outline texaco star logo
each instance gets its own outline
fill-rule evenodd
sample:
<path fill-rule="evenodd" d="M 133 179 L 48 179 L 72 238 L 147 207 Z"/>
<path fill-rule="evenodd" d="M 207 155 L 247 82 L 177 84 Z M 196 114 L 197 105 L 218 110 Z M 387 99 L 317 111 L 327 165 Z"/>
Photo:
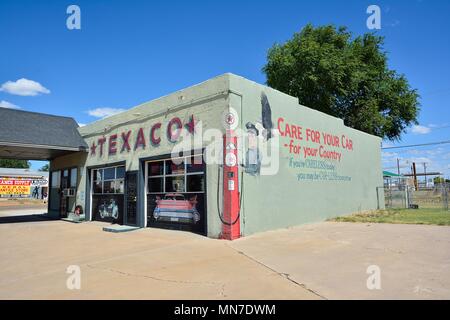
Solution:
<path fill-rule="evenodd" d="M 234 115 L 230 113 L 228 115 L 227 113 L 226 120 L 226 121 L 228 125 L 232 125 L 235 121 Z"/>
<path fill-rule="evenodd" d="M 236 128 L 238 124 L 238 116 L 237 112 L 233 109 L 232 109 L 225 111 L 223 115 L 223 124 L 224 128 L 228 129 L 229 128 L 233 130 L 236 129 Z"/>

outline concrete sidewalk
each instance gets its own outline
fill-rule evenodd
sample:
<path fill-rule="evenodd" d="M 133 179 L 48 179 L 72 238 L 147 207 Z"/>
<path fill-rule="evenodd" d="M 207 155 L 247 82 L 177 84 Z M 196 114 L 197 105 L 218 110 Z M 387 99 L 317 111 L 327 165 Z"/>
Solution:
<path fill-rule="evenodd" d="M 189 233 L 154 229 L 144 229 L 127 233 L 112 233 L 100 231 L 105 224 L 94 222 L 75 224 L 58 221 L 8 224 L 0 225 L 0 268 L 2 272 L 0 276 L 0 299 L 253 299 L 315 299 L 319 297 L 277 273 L 244 256 L 229 246 L 228 242 L 210 239 Z M 68 290 L 66 286 L 67 277 L 66 268 L 71 265 L 78 265 L 81 269 L 81 290 Z"/>
<path fill-rule="evenodd" d="M 303 285 L 321 296 L 331 299 L 450 299 L 450 227 L 446 226 L 340 223 L 326 222 L 259 234 L 235 241 L 231 246 L 258 262 L 280 273 L 285 274 L 292 280 Z M 380 267 L 381 290 L 368 290 L 367 280 L 371 274 L 367 274 L 367 268 L 373 265 Z"/>
<path fill-rule="evenodd" d="M 259 234 L 231 242 L 210 239 L 190 233 L 147 228 L 125 233 L 102 232 L 103 223 L 95 222 L 76 224 L 59 221 L 0 224 L 0 299 L 322 299 L 433 298 L 450 299 L 450 227 L 351 224 L 343 223 L 321 223 Z M 366 268 L 374 263 L 381 268 L 382 290 L 368 290 L 366 286 Z M 65 271 L 71 265 L 78 265 L 81 269 L 81 290 L 70 290 L 65 286 L 69 275 Z"/>

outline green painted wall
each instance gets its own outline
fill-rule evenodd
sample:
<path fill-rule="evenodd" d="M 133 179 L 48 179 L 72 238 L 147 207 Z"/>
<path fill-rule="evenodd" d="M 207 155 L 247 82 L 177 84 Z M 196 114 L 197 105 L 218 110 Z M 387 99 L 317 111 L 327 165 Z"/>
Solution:
<path fill-rule="evenodd" d="M 299 105 L 296 98 L 237 76 L 230 76 L 230 89 L 243 95 L 241 121 L 244 125 L 248 122 L 256 123 L 261 120 L 261 92 L 266 94 L 271 107 L 273 125 L 276 130 L 278 117 L 284 117 L 284 122 L 301 126 L 303 140 L 294 139 L 296 144 L 301 146 L 300 151 L 306 146 L 317 150 L 322 144 L 327 150 L 341 153 L 341 161 L 332 160 L 325 161 L 325 169 L 307 168 L 317 166 L 317 162 L 306 162 L 305 159 L 323 161 L 323 158 L 309 156 L 305 158 L 303 154 L 291 154 L 285 144 L 290 144 L 291 138 L 279 136 L 280 148 L 279 169 L 277 175 L 261 175 L 253 176 L 245 173 L 243 183 L 244 188 L 243 201 L 243 234 L 248 235 L 256 232 L 324 220 L 330 217 L 371 209 L 377 209 L 377 188 L 383 185 L 382 177 L 380 144 L 381 139 L 344 126 L 343 121 L 303 106 Z M 318 143 L 306 140 L 306 131 L 307 127 L 321 133 L 330 133 L 340 138 L 344 135 L 353 141 L 353 151 L 341 147 L 332 147 L 323 143 L 323 139 Z M 347 181 L 328 180 L 334 175 L 338 175 L 340 179 L 351 179 Z M 240 110 L 240 103 L 232 103 L 233 108 Z M 272 139 L 262 145 L 273 144 L 276 139 Z M 378 198 L 385 199 L 381 193 Z M 240 149 L 240 155 L 245 154 Z"/>

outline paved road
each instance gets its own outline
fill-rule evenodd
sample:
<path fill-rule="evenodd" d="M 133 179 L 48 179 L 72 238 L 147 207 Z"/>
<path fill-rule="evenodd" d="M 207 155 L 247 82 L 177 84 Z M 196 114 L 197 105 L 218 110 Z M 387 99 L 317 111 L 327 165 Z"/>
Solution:
<path fill-rule="evenodd" d="M 4 224 L 0 226 L 0 299 L 39 299 L 43 298 L 56 299 L 97 299 L 101 298 L 116 299 L 126 298 L 131 299 L 248 299 L 252 298 L 267 299 L 318 299 L 316 295 L 295 284 L 276 272 L 257 263 L 241 254 L 229 246 L 227 242 L 210 239 L 189 233 L 154 229 L 144 229 L 128 233 L 116 234 L 100 231 L 105 224 L 96 222 L 77 224 L 60 221 L 47 221 L 43 222 Z M 66 283 L 68 276 L 65 271 L 69 265 L 78 265 L 81 269 L 81 290 L 67 290 Z"/>
<path fill-rule="evenodd" d="M 301 284 L 327 299 L 450 299 L 450 227 L 445 226 L 339 223 L 325 222 L 283 230 L 268 232 L 233 242 L 231 246 L 251 258 L 280 273 L 288 275 L 290 279 Z M 381 290 L 367 290 L 367 280 L 373 273 L 367 273 L 370 266 L 377 266 L 380 272 Z"/>
<path fill-rule="evenodd" d="M 39 221 L 48 220 L 46 216 L 47 208 L 47 204 L 24 204 L 22 205 L 16 205 L 0 206 L 0 224 L 8 223 L 27 222 Z"/>
<path fill-rule="evenodd" d="M 77 224 L 60 221 L 41 221 L 6 224 L 0 224 L 0 299 L 103 299 L 283 299 L 320 299 L 437 298 L 450 299 L 450 228 L 427 226 L 323 223 L 264 233 L 231 242 L 210 239 L 189 233 L 148 228 L 121 234 L 114 234 L 100 231 L 105 224 L 96 222 Z M 381 270 L 381 290 L 368 290 L 366 286 L 367 266 L 377 264 Z M 81 290 L 68 290 L 66 268 L 71 265 L 79 265 L 81 272 Z"/>
<path fill-rule="evenodd" d="M 47 211 L 47 204 L 42 203 L 30 204 L 18 204 L 12 203 L 14 204 L 6 203 L 0 203 L 0 217 L 6 216 L 17 215 L 21 215 L 28 214 L 31 212 L 38 213 L 42 213 Z"/>

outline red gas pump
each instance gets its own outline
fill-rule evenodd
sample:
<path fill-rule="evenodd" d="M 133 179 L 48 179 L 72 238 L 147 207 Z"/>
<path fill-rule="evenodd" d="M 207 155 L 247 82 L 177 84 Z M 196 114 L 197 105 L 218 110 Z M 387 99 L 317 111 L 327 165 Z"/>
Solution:
<path fill-rule="evenodd" d="M 223 139 L 224 143 L 223 154 L 224 159 L 223 172 L 223 209 L 222 228 L 221 239 L 233 240 L 240 237 L 240 201 L 238 179 L 238 165 L 237 142 L 237 137 L 235 136 L 233 131 L 228 129 Z"/>

